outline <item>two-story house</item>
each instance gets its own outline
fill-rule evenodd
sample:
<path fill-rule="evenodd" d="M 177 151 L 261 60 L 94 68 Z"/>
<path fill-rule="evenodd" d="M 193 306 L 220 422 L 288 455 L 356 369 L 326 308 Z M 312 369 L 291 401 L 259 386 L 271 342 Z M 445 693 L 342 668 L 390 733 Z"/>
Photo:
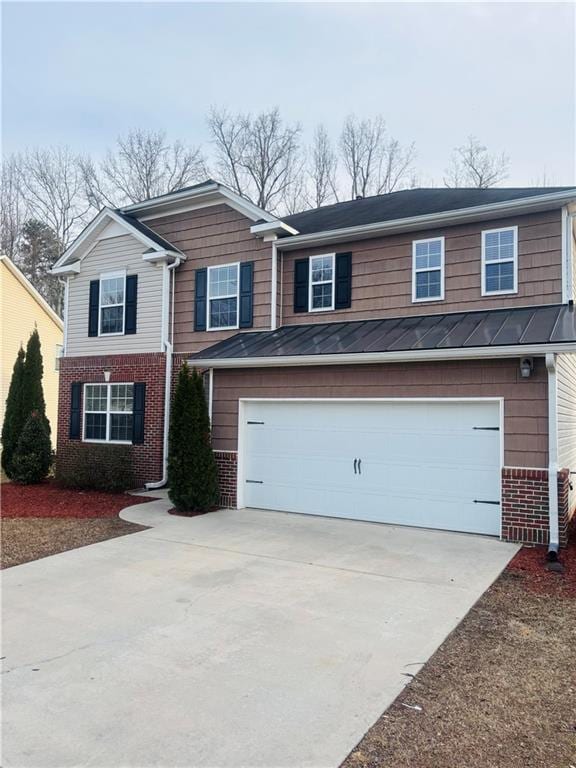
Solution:
<path fill-rule="evenodd" d="M 67 462 L 86 442 L 130 443 L 137 476 L 143 485 L 165 483 L 168 421 L 173 373 L 184 359 L 206 374 L 214 451 L 219 462 L 222 504 L 495 535 L 510 540 L 549 543 L 553 552 L 565 539 L 576 496 L 571 490 L 570 473 L 576 472 L 576 189 L 566 188 L 478 189 L 414 189 L 337 204 L 278 219 L 214 182 L 208 182 L 119 210 L 104 209 L 55 265 L 54 272 L 67 278 L 64 348 L 61 364 L 58 461 Z"/>

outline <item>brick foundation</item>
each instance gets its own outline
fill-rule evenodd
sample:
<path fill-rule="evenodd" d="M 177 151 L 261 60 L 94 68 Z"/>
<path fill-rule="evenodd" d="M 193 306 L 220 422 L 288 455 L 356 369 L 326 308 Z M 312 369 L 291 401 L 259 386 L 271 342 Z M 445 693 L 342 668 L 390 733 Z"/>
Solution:
<path fill-rule="evenodd" d="M 549 540 L 548 470 L 539 469 L 506 468 L 502 471 L 502 538 L 506 540 L 531 544 L 547 544 Z M 568 537 L 569 513 L 569 471 L 563 468 L 558 474 L 558 504 L 560 545 L 565 547 Z"/>
<path fill-rule="evenodd" d="M 114 355 L 91 357 L 65 357 L 60 359 L 58 443 L 57 448 L 57 462 L 60 467 L 71 461 L 85 445 L 81 440 L 70 440 L 69 432 L 71 384 L 75 382 L 90 383 L 104 383 L 104 371 L 110 371 L 110 382 L 146 382 L 146 399 L 144 423 L 144 444 L 131 446 L 133 466 L 137 484 L 142 487 L 145 483 L 159 481 L 162 476 L 163 422 L 164 405 L 165 357 L 164 353 L 146 353 L 148 354 Z"/>
<path fill-rule="evenodd" d="M 235 508 L 237 505 L 237 453 L 225 451 L 214 451 L 214 453 L 218 467 L 220 494 L 220 503 L 222 506 Z"/>

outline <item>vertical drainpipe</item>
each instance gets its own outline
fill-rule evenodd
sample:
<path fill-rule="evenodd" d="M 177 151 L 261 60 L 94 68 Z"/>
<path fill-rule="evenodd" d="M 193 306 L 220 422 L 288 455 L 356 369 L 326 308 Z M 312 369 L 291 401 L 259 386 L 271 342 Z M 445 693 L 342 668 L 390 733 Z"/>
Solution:
<path fill-rule="evenodd" d="M 549 538 L 548 561 L 557 561 L 559 546 L 558 491 L 558 450 L 557 427 L 557 388 L 556 355 L 549 352 L 546 356 L 546 365 L 548 373 L 548 410 L 549 458 L 548 474 L 549 490 Z"/>
<path fill-rule="evenodd" d="M 271 311 L 270 330 L 276 330 L 277 324 L 277 278 L 278 274 L 277 255 L 277 244 L 275 238 L 272 242 L 272 251 L 271 256 L 272 260 L 271 267 Z"/>
<path fill-rule="evenodd" d="M 174 315 L 173 299 L 174 289 L 172 293 L 172 306 L 170 306 L 170 284 L 174 288 L 175 276 L 174 270 L 181 264 L 181 259 L 176 257 L 173 263 L 169 265 L 164 262 L 162 266 L 163 271 L 162 280 L 162 328 L 161 345 L 166 355 L 165 382 L 164 412 L 163 447 L 162 474 L 162 480 L 145 484 L 146 490 L 153 490 L 163 487 L 167 483 L 168 455 L 168 446 L 172 375 L 173 349 L 170 330 L 171 326 L 170 318 Z"/>

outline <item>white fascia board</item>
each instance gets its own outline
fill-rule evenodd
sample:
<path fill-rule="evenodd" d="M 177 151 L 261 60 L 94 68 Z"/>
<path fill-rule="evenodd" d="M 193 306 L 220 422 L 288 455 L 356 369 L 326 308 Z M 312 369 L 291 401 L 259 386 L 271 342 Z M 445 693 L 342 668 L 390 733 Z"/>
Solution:
<path fill-rule="evenodd" d="M 155 209 L 162 209 L 162 215 L 169 215 L 172 208 L 181 205 L 186 202 L 205 199 L 214 201 L 214 205 L 220 202 L 226 203 L 253 221 L 263 220 L 267 222 L 278 222 L 277 218 L 271 214 L 255 205 L 231 190 L 216 183 L 213 183 L 194 189 L 170 194 L 125 207 L 122 211 L 129 214 L 148 213 L 152 214 Z"/>
<path fill-rule="evenodd" d="M 260 236 L 275 234 L 282 234 L 297 235 L 299 231 L 279 220 L 276 220 L 278 221 L 261 223 L 253 225 L 250 229 L 251 233 Z"/>
<path fill-rule="evenodd" d="M 80 261 L 77 261 L 58 267 L 56 265 L 49 270 L 51 274 L 55 275 L 66 276 L 72 276 L 80 273 Z"/>
<path fill-rule="evenodd" d="M 558 207 L 576 200 L 576 189 L 497 203 L 430 214 L 333 230 L 299 235 L 283 239 L 279 245 L 280 250 L 289 250 L 311 245 L 340 242 L 357 238 L 362 239 L 395 232 L 415 230 L 445 224 L 453 225 L 481 219 L 506 216 L 507 214 L 526 213 L 536 210 L 544 210 Z"/>
<path fill-rule="evenodd" d="M 407 362 L 478 359 L 490 358 L 531 357 L 543 356 L 551 352 L 562 352 L 567 353 L 576 352 L 576 342 L 562 344 L 520 345 L 495 347 L 461 348 L 449 350 L 441 349 L 428 350 L 345 354 L 303 355 L 267 357 L 211 359 L 192 358 L 187 361 L 192 366 L 210 368 L 244 368 L 310 366 Z"/>
<path fill-rule="evenodd" d="M 74 257 L 79 264 L 91 247 L 98 238 L 98 231 L 103 229 L 107 220 L 112 220 L 121 226 L 131 235 L 148 247 L 157 252 L 166 250 L 153 240 L 127 222 L 112 209 L 108 208 L 104 208 L 92 221 L 57 261 L 52 269 L 52 274 L 58 274 L 54 270 L 67 265 L 70 260 Z"/>
<path fill-rule="evenodd" d="M 185 261 L 187 257 L 182 252 L 173 250 L 159 250 L 143 254 L 142 258 L 143 260 L 151 263 L 168 262 L 172 262 L 178 259 L 181 261 Z"/>

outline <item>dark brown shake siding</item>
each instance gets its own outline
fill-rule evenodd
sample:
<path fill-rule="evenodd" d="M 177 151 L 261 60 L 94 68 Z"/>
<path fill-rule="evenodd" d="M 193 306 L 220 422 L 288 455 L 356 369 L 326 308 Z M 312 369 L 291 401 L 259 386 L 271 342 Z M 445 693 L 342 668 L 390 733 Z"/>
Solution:
<path fill-rule="evenodd" d="M 500 307 L 559 303 L 562 299 L 561 272 L 561 214 L 560 210 L 498 220 L 388 236 L 282 253 L 282 324 L 321 322 L 344 319 L 377 318 L 391 316 L 487 309 Z M 352 251 L 352 306 L 345 310 L 294 314 L 293 307 L 294 260 L 315 254 Z M 491 297 L 481 297 L 481 231 L 518 225 L 518 293 Z M 445 236 L 445 301 L 412 303 L 412 241 L 416 240 Z"/>
<path fill-rule="evenodd" d="M 216 450 L 237 450 L 238 398 L 346 397 L 503 397 L 505 401 L 505 465 L 510 466 L 542 468 L 547 466 L 547 379 L 544 361 L 538 358 L 532 378 L 520 378 L 518 360 L 492 360 L 402 364 L 354 365 L 230 370 L 216 370 L 214 374 L 213 415 L 213 443 Z"/>
<path fill-rule="evenodd" d="M 254 261 L 254 330 L 270 329 L 271 249 L 271 244 L 256 238 L 250 231 L 253 222 L 227 205 L 219 205 L 149 220 L 144 222 L 187 255 L 187 260 L 177 270 L 175 290 L 174 352 L 194 353 L 238 332 L 239 330 L 194 332 L 195 269 L 243 261 Z"/>

